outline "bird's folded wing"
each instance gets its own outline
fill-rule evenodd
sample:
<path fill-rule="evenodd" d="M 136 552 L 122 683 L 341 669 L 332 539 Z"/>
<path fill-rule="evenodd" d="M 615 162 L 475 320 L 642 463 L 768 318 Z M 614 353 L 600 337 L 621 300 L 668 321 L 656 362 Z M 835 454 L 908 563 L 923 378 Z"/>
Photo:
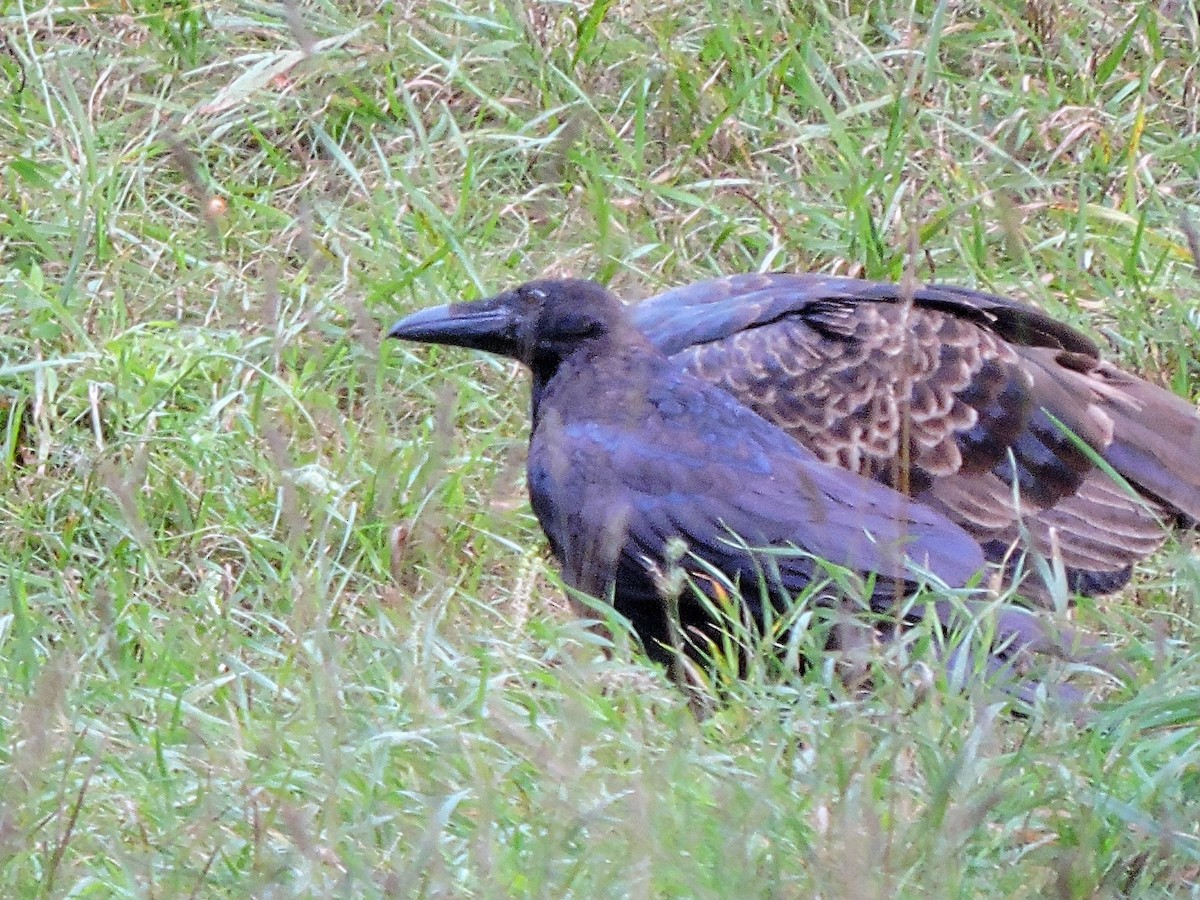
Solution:
<path fill-rule="evenodd" d="M 575 533 L 597 535 L 619 528 L 627 537 L 625 553 L 640 554 L 656 564 L 669 559 L 672 539 L 681 539 L 690 551 L 729 573 L 751 578 L 760 571 L 760 562 L 743 548 L 793 548 L 851 569 L 911 580 L 910 560 L 952 585 L 963 584 L 983 566 L 979 547 L 966 533 L 942 516 L 883 486 L 822 463 L 798 452 L 778 453 L 762 447 L 752 458 L 731 451 L 700 455 L 681 438 L 654 440 L 647 432 L 593 423 L 565 427 L 558 439 L 559 452 L 573 463 L 560 469 L 555 487 L 557 496 L 572 496 L 578 508 Z M 804 555 L 778 557 L 777 564 L 787 588 L 794 591 L 805 585 L 813 567 Z M 543 465 L 534 479 L 550 476 Z"/>

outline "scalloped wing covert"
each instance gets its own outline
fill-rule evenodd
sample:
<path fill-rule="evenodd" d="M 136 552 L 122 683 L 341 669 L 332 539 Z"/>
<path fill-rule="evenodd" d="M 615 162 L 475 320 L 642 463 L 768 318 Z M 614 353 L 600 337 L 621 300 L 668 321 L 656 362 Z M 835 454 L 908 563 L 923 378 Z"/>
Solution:
<path fill-rule="evenodd" d="M 1166 537 L 1159 520 L 1165 511 L 1195 518 L 1200 509 L 1200 419 L 1186 402 L 1101 360 L 1094 344 L 1073 329 L 1020 302 L 959 288 L 932 286 L 915 288 L 909 297 L 896 285 L 830 277 L 780 274 L 736 276 L 690 285 L 646 301 L 633 309 L 636 325 L 689 370 L 733 395 L 829 462 L 890 485 L 942 511 L 978 538 L 994 561 L 1008 556 L 1024 526 L 1040 554 L 1057 547 L 1077 589 L 1089 594 L 1114 589 L 1127 579 L 1132 564 L 1158 548 Z M 1093 465 L 1093 453 L 1103 456 L 1151 497 L 1133 497 Z"/>

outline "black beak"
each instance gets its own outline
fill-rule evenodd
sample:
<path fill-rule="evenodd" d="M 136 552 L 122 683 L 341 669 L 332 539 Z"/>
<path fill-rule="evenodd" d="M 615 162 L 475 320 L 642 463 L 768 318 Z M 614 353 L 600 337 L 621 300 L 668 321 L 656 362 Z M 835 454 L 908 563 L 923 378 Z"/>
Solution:
<path fill-rule="evenodd" d="M 395 323 L 388 332 L 388 337 L 426 343 L 458 346 L 512 356 L 515 346 L 515 316 L 504 295 L 494 298 L 466 303 L 458 303 L 428 308 L 416 312 Z"/>

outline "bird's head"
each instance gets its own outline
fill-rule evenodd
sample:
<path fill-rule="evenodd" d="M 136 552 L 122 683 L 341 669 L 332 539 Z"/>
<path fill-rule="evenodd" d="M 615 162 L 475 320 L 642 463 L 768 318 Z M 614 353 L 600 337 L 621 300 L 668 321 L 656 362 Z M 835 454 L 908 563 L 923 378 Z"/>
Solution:
<path fill-rule="evenodd" d="M 564 279 L 533 281 L 490 298 L 423 309 L 400 320 L 388 331 L 388 336 L 418 342 L 460 346 L 494 353 L 518 360 L 535 369 L 545 365 L 553 366 L 582 346 L 601 341 L 615 332 L 636 332 L 627 322 L 623 305 L 601 285 L 587 280 Z"/>

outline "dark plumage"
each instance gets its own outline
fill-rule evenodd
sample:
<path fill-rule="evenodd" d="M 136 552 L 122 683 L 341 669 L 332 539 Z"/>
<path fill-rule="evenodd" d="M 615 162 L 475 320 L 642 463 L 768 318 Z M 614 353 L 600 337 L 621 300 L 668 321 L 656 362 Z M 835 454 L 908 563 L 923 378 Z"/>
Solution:
<path fill-rule="evenodd" d="M 961 525 L 980 542 L 991 561 L 1005 559 L 1019 542 L 1022 523 L 1040 555 L 1052 555 L 1052 533 L 1074 589 L 1087 595 L 1115 590 L 1129 579 L 1133 563 L 1155 551 L 1166 537 L 1161 521 L 1174 517 L 1190 522 L 1200 519 L 1200 417 L 1187 402 L 1102 360 L 1093 341 L 1022 302 L 960 288 L 930 285 L 916 288 L 909 299 L 899 285 L 816 275 L 768 274 L 731 276 L 686 286 L 647 300 L 633 310 L 633 321 L 654 343 L 696 375 L 720 387 L 774 423 L 826 461 L 893 486 Z M 1133 494 L 1100 469 L 1058 423 L 1069 429 L 1141 493 Z"/>
<path fill-rule="evenodd" d="M 528 460 L 528 483 L 532 505 L 568 585 L 600 598 L 611 596 L 618 611 L 630 620 L 651 657 L 669 662 L 671 640 L 661 574 L 680 558 L 674 545 L 681 538 L 690 552 L 741 586 L 741 601 L 761 619 L 760 572 L 776 570 L 768 580 L 771 602 L 783 607 L 810 582 L 815 567 L 808 553 L 857 571 L 879 573 L 872 603 L 878 610 L 892 605 L 894 586 L 911 583 L 910 559 L 952 586 L 963 586 L 984 564 L 978 543 L 940 513 L 913 502 L 882 484 L 824 463 L 779 428 L 666 357 L 632 325 L 622 304 L 592 281 L 536 281 L 490 299 L 423 310 L 398 322 L 389 336 L 480 349 L 517 359 L 531 368 L 533 425 Z M 1028 615 L 1014 611 L 999 629 L 1018 646 L 1044 645 L 1046 637 Z M 679 598 L 681 623 L 686 636 L 709 630 L 712 625 L 703 605 L 686 593 Z M 765 558 L 743 548 L 799 548 L 798 552 Z M 948 607 L 931 611 L 948 619 Z M 701 571 L 684 556 L 682 565 Z"/>

